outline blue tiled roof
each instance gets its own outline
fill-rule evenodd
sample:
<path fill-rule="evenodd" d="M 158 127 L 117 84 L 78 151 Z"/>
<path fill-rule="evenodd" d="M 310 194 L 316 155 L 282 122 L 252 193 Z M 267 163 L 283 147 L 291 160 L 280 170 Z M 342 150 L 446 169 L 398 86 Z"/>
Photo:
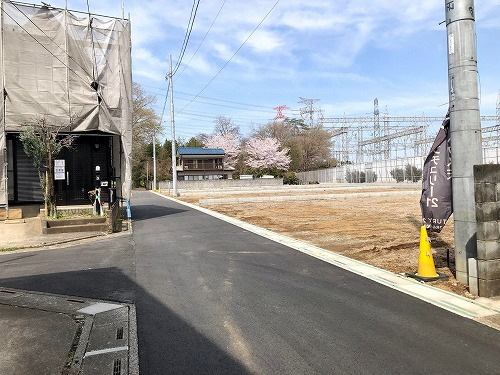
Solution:
<path fill-rule="evenodd" d="M 179 155 L 224 155 L 225 153 L 223 149 L 219 148 L 212 148 L 192 147 L 179 147 L 178 151 Z"/>

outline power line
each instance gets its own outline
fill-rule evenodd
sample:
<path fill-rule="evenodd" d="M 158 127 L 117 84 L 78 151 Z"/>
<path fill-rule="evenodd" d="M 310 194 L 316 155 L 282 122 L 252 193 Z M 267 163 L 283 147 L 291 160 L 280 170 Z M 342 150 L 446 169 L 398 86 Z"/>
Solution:
<path fill-rule="evenodd" d="M 215 75 L 203 88 L 190 102 L 179 111 L 176 113 L 180 113 L 196 99 L 219 75 L 222 71 L 236 55 L 246 43 L 255 32 L 265 20 L 274 9 L 276 7 L 280 0 L 277 0 L 273 6 L 259 23 L 253 30 L 250 34 L 240 46 L 230 58 Z"/>
<path fill-rule="evenodd" d="M 181 63 L 188 44 L 189 40 L 196 16 L 200 0 L 194 0 L 192 8 L 191 13 L 186 32 L 177 63 L 173 71 L 172 70 L 166 75 L 167 79 L 170 75 L 173 77 L 179 67 Z M 165 98 L 164 104 L 160 121 L 160 127 L 163 123 L 163 119 L 165 111 L 169 93 L 170 86 L 169 84 Z M 171 69 L 171 62 L 170 67 Z"/>
<path fill-rule="evenodd" d="M 246 120 L 251 119 L 260 120 L 269 118 L 269 114 L 264 113 L 260 116 L 250 115 L 247 116 L 243 115 L 230 116 L 231 120 L 236 119 L 234 120 L 241 119 Z M 188 112 L 186 111 L 179 115 L 180 116 L 186 115 L 190 115 L 202 117 L 207 117 L 212 118 L 217 117 L 219 116 L 214 114 L 210 115 L 204 112 Z"/>
<path fill-rule="evenodd" d="M 204 36 L 193 54 L 188 62 L 184 67 L 177 78 L 179 78 L 183 73 L 189 65 L 195 56 L 211 30 L 224 6 L 227 0 L 224 0 L 209 28 Z"/>
<path fill-rule="evenodd" d="M 222 104 L 213 103 L 201 101 L 196 101 L 196 103 L 212 105 L 213 106 L 224 107 L 226 108 L 239 109 L 252 112 L 263 112 L 260 110 L 252 109 L 248 108 L 244 108 L 238 107 Z M 183 99 L 181 98 L 177 100 L 180 100 L 189 101 L 189 99 Z"/>
<path fill-rule="evenodd" d="M 181 63 L 188 44 L 189 40 L 196 16 L 200 0 L 194 0 L 192 8 L 191 13 L 186 32 L 183 44 L 181 48 L 181 51 L 179 55 L 179 58 L 172 72 L 172 77 L 176 73 Z"/>
<path fill-rule="evenodd" d="M 264 108 L 262 109 L 272 110 L 272 107 L 246 103 L 220 99 L 198 95 L 193 94 L 177 91 L 176 92 L 177 96 L 178 94 L 198 98 L 227 103 L 241 105 L 258 108 Z M 155 89 L 161 90 L 165 90 L 164 88 L 160 88 L 158 87 L 145 84 L 141 84 L 141 86 L 148 87 Z M 159 95 L 159 93 L 149 92 L 150 93 Z"/>
<path fill-rule="evenodd" d="M 241 105 L 257 108 L 261 108 L 269 110 L 273 109 L 270 107 L 259 105 L 251 104 L 240 102 L 232 101 L 228 100 L 218 99 L 202 96 L 198 95 L 197 97 L 199 98 L 227 103 Z M 196 95 L 180 92 L 177 93 L 180 94 L 188 96 L 192 96 L 196 97 Z"/>
<path fill-rule="evenodd" d="M 161 116 L 160 121 L 160 125 L 161 127 L 163 123 L 163 119 L 167 103 L 167 101 L 169 94 L 169 90 L 170 86 L 168 86 L 166 96 L 165 94 L 165 99 Z"/>

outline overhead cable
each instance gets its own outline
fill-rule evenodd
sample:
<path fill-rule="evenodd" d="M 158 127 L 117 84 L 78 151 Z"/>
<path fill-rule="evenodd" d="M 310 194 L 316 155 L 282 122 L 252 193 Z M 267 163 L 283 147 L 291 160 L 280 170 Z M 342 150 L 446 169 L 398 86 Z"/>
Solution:
<path fill-rule="evenodd" d="M 195 56 L 208 35 L 217 19 L 225 4 L 227 0 L 224 0 L 209 28 L 204 36 L 193 54 L 190 59 L 184 67 L 177 77 L 177 79 L 179 78 L 189 65 Z"/>
<path fill-rule="evenodd" d="M 164 114 L 165 112 L 166 107 L 169 94 L 170 85 L 169 87 L 168 85 L 166 96 L 165 94 L 165 99 L 161 116 L 160 121 L 160 127 L 162 127 Z"/>
<path fill-rule="evenodd" d="M 271 110 L 273 110 L 273 108 L 271 107 L 253 104 L 246 103 L 227 100 L 213 98 L 199 95 L 197 97 L 203 99 L 233 104 L 242 105 L 251 107 L 260 108 Z M 192 97 L 196 97 L 196 96 L 197 95 L 178 91 L 176 93 L 178 96 L 179 94 Z M 143 86 L 148 87 L 155 89 L 162 90 L 166 90 L 163 88 L 161 88 L 149 85 L 144 84 L 140 84 Z M 159 95 L 159 93 L 150 92 L 150 93 Z"/>
<path fill-rule="evenodd" d="M 194 0 L 189 21 L 184 39 L 183 46 L 182 44 L 180 55 L 179 53 L 179 58 L 174 68 L 171 73 L 173 77 L 176 73 L 182 62 L 183 57 L 186 50 L 194 23 L 196 16 L 200 0 Z"/>
<path fill-rule="evenodd" d="M 267 13 L 264 17 L 259 23 L 253 30 L 240 46 L 229 59 L 215 75 L 202 89 L 194 98 L 179 111 L 176 113 L 180 113 L 194 101 L 197 97 L 203 93 L 206 88 L 215 80 L 226 66 L 227 66 L 246 43 L 255 32 L 261 25 L 278 4 L 280 0 L 277 0 L 270 10 Z"/>

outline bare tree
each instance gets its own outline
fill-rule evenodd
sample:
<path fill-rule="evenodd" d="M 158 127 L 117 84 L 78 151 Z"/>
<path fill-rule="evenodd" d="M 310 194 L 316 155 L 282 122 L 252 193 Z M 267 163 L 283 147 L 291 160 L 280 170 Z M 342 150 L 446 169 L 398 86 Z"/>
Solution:
<path fill-rule="evenodd" d="M 76 138 L 76 135 L 70 135 L 60 136 L 59 132 L 67 126 L 58 126 L 49 124 L 45 118 L 41 118 L 34 124 L 27 125 L 19 136 L 22 143 L 24 151 L 29 157 L 33 158 L 33 163 L 37 169 L 41 187 L 44 195 L 45 216 L 53 218 L 57 217 L 57 209 L 56 196 L 54 186 L 54 169 L 53 160 L 63 148 L 71 148 Z"/>
<path fill-rule="evenodd" d="M 132 87 L 132 98 L 133 102 L 132 117 L 132 178 L 134 186 L 140 186 L 145 185 L 148 177 L 146 171 L 146 166 L 151 158 L 152 154 L 151 146 L 153 142 L 154 134 L 158 135 L 162 133 L 162 128 L 159 117 L 153 109 L 156 97 L 146 94 L 139 84 L 134 83 Z"/>
<path fill-rule="evenodd" d="M 156 101 L 156 97 L 146 94 L 140 85 L 134 82 L 132 89 L 132 96 L 133 102 L 132 117 L 133 139 L 133 143 L 139 144 L 150 143 L 154 133 L 158 134 L 162 134 L 162 126 L 159 118 L 154 111 L 152 107 Z"/>
<path fill-rule="evenodd" d="M 330 158 L 331 136 L 329 132 L 325 130 L 320 126 L 316 126 L 300 133 L 300 134 L 297 138 L 298 145 L 300 146 L 302 153 L 302 164 L 300 168 L 303 171 L 307 171 L 320 168 L 329 163 Z"/>
<path fill-rule="evenodd" d="M 240 138 L 240 131 L 238 126 L 234 124 L 234 122 L 229 118 L 222 116 L 218 116 L 214 121 L 215 125 L 214 134 L 219 134 L 223 136 L 230 134 L 236 137 L 236 138 Z"/>

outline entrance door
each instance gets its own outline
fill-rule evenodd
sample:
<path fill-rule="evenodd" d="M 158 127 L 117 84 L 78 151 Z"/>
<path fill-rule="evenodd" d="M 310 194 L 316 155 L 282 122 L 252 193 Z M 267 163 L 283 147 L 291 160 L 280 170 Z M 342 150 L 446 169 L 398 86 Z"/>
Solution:
<path fill-rule="evenodd" d="M 80 136 L 75 142 L 71 149 L 65 149 L 55 158 L 65 160 L 65 180 L 57 180 L 55 185 L 57 197 L 57 204 L 62 205 L 72 205 L 79 204 L 86 205 L 91 203 L 89 196 L 89 191 L 101 186 L 102 181 L 109 181 L 110 161 L 110 137 Z M 107 197 L 107 189 L 101 193 L 102 198 Z M 98 166 L 99 172 L 95 171 Z"/>

